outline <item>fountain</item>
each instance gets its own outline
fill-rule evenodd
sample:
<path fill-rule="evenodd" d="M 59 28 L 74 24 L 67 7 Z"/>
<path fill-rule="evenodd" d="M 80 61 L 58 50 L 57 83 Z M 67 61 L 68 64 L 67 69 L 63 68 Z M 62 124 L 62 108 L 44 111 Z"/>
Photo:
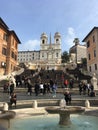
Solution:
<path fill-rule="evenodd" d="M 64 107 L 46 107 L 45 109 L 48 113 L 53 114 L 59 114 L 60 116 L 59 124 L 62 125 L 67 125 L 71 124 L 70 115 L 71 114 L 75 114 L 79 113 L 77 114 L 82 113 L 85 111 L 85 108 L 76 106 L 66 106 Z"/>
<path fill-rule="evenodd" d="M 5 130 L 10 127 L 10 119 L 13 119 L 15 116 L 15 112 L 11 111 L 6 111 L 2 110 L 1 112 L 0 110 L 0 130 Z"/>
<path fill-rule="evenodd" d="M 64 129 L 69 130 L 97 130 L 98 121 L 98 117 L 89 116 L 84 114 L 83 115 L 79 114 L 85 111 L 85 109 L 84 107 L 74 106 L 66 106 L 65 100 L 64 99 L 60 101 L 60 106 L 50 107 L 46 107 L 45 110 L 46 110 L 44 114 L 40 113 L 39 112 L 39 116 L 34 110 L 34 116 L 31 109 L 31 113 L 28 113 L 28 115 L 26 111 L 26 113 L 22 112 L 22 114 L 21 116 L 13 120 L 11 120 L 11 128 L 10 126 L 9 130 L 36 130 L 34 129 L 39 130 L 39 129 L 42 130 L 66 130 Z M 38 111 L 43 112 L 39 109 L 35 111 Z M 61 125 L 58 125 L 58 121 L 59 123 Z M 51 114 L 47 114 L 47 112 L 49 113 Z M 35 112 L 37 115 L 36 117 Z M 19 113 L 20 115 L 21 113 L 21 112 Z M 27 116 L 26 117 L 26 118 L 23 117 Z M 25 113 L 26 115 L 24 115 Z M 42 108 L 41 109 L 42 111 Z M 20 118 L 21 117 L 23 118 Z"/>

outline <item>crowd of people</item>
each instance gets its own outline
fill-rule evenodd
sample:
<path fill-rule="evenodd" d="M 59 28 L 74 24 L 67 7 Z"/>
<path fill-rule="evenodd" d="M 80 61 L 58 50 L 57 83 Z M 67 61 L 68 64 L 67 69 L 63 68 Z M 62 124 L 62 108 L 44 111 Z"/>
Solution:
<path fill-rule="evenodd" d="M 42 83 L 36 82 L 34 86 L 35 94 L 37 97 L 40 93 L 40 95 L 43 95 L 47 93 L 52 93 L 54 98 L 55 96 L 56 98 L 56 93 L 57 87 L 58 87 L 56 82 L 53 82 L 53 80 L 51 78 L 49 83 L 44 83 L 40 82 Z"/>
<path fill-rule="evenodd" d="M 13 83 L 13 81 L 11 77 L 10 77 L 7 83 L 3 86 L 4 92 L 7 92 L 10 96 L 10 105 L 15 104 L 15 106 L 16 108 L 17 96 L 14 90 L 15 90 L 15 87 L 19 87 L 20 86 L 26 88 L 27 92 L 27 95 L 30 96 L 33 94 L 31 93 L 35 93 L 35 96 L 48 94 L 51 93 L 53 98 L 57 97 L 56 96 L 56 94 L 58 87 L 57 80 L 53 80 L 53 79 L 49 77 L 49 75 L 46 76 L 48 80 L 48 82 L 42 82 L 41 77 L 41 75 L 39 75 L 38 79 L 35 80 L 35 83 L 32 84 L 31 78 L 28 76 L 29 77 L 23 76 L 22 76 L 21 80 L 19 76 L 16 76 L 16 78 Z M 69 79 L 69 80 L 64 78 L 64 76 L 62 76 L 61 79 L 61 83 L 62 83 L 64 84 L 60 87 L 64 88 L 64 93 L 63 91 L 64 98 L 66 102 L 67 105 L 71 104 L 72 99 L 71 94 L 69 90 L 74 88 L 74 81 L 73 79 Z M 91 83 L 87 83 L 80 81 L 78 86 L 79 88 L 79 94 L 82 95 L 82 94 L 84 95 L 88 94 L 87 95 L 92 97 L 96 96 L 96 95 L 94 91 L 94 87 Z M 66 88 L 66 92 L 65 90 Z"/>
<path fill-rule="evenodd" d="M 94 93 L 94 88 L 93 84 L 88 82 L 89 83 L 84 82 L 80 82 L 79 85 L 79 94 L 82 95 L 80 94 L 86 95 L 86 94 L 91 97 L 95 97 L 96 95 L 95 91 Z"/>

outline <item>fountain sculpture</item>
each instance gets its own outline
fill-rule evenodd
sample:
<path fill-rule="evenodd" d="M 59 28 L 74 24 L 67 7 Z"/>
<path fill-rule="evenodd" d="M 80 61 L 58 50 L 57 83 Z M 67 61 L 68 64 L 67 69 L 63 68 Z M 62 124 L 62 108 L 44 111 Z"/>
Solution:
<path fill-rule="evenodd" d="M 84 112 L 85 110 L 85 108 L 76 106 L 71 106 L 59 107 L 53 106 L 55 107 L 47 107 L 45 108 L 48 113 L 53 114 L 59 114 L 60 116 L 59 124 L 62 125 L 67 125 L 71 124 L 70 115 L 71 114 L 75 114 L 79 113 L 77 114 Z"/>

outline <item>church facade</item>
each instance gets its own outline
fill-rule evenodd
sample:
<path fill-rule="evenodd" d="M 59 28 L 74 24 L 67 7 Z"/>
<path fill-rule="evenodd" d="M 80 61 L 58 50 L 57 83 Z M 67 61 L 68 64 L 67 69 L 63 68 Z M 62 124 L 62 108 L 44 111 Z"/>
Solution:
<path fill-rule="evenodd" d="M 18 59 L 19 63 L 26 63 L 30 65 L 28 66 L 32 69 L 40 69 L 38 70 L 42 69 L 49 70 L 54 69 L 56 70 L 61 68 L 61 53 L 62 55 L 61 46 L 61 36 L 59 32 L 56 32 L 54 36 L 54 41 L 52 44 L 51 35 L 50 35 L 49 39 L 46 33 L 42 33 L 40 39 L 40 50 L 38 51 L 19 51 L 18 54 Z"/>

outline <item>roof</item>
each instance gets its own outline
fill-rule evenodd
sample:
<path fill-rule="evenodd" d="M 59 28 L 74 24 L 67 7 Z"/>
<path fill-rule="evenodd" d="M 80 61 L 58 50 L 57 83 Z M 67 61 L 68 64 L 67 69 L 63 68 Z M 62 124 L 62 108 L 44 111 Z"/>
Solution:
<path fill-rule="evenodd" d="M 8 27 L 2 19 L 0 16 L 0 25 L 5 29 L 9 32 L 7 33 L 13 34 L 16 39 L 18 42 L 19 43 L 21 43 L 18 37 L 15 32 L 16 31 L 11 30 L 10 31 Z"/>
<path fill-rule="evenodd" d="M 47 35 L 44 31 L 41 35 L 41 38 L 45 37 L 46 39 L 47 37 Z"/>
<path fill-rule="evenodd" d="M 82 42 L 86 42 L 85 41 L 89 36 L 95 29 L 98 29 L 98 27 L 94 27 L 87 35 L 82 41 Z"/>
<path fill-rule="evenodd" d="M 13 35 L 14 35 L 16 39 L 18 42 L 19 43 L 21 43 L 15 32 L 16 31 L 10 30 L 12 31 L 8 31 Z"/>
<path fill-rule="evenodd" d="M 61 37 L 60 33 L 58 32 L 56 32 L 54 37 L 58 36 Z"/>
<path fill-rule="evenodd" d="M 18 53 L 25 53 L 30 52 L 32 53 L 37 52 L 41 52 L 38 50 L 28 50 L 26 51 L 18 51 Z"/>
<path fill-rule="evenodd" d="M 2 19 L 0 16 L 0 25 L 4 27 L 4 28 L 8 30 L 9 28 L 8 27 Z"/>

